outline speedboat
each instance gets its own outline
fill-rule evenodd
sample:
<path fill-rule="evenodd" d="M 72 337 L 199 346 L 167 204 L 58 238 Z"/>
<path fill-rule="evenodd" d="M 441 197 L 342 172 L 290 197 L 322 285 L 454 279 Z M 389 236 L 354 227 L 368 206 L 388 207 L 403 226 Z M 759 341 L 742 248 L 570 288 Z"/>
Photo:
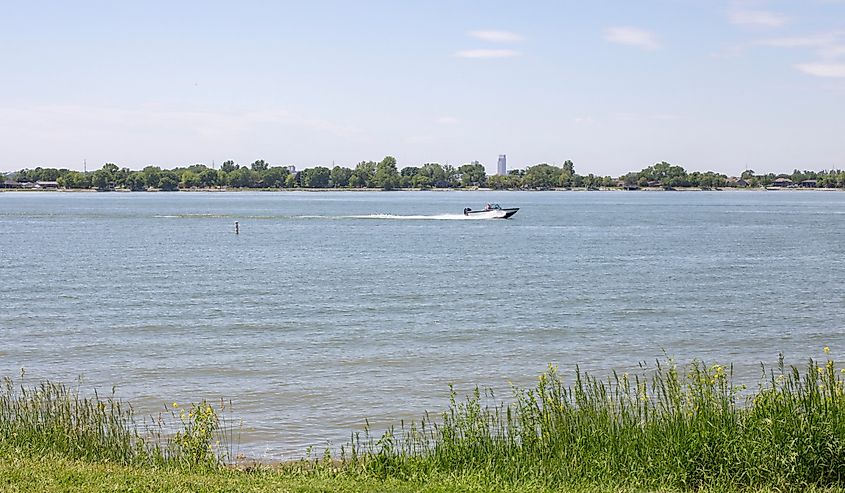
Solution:
<path fill-rule="evenodd" d="M 503 219 L 507 219 L 513 216 L 520 208 L 502 208 L 498 203 L 489 203 L 485 205 L 484 209 L 475 211 L 470 208 L 465 208 L 463 212 L 465 216 L 470 216 L 476 218 Z"/>

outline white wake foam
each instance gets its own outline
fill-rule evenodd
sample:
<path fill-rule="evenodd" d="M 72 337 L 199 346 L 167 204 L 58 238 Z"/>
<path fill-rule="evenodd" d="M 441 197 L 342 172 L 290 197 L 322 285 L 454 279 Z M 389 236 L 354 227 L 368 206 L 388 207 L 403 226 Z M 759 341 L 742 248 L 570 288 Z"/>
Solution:
<path fill-rule="evenodd" d="M 422 215 L 405 215 L 383 214 L 372 214 L 368 215 L 358 215 L 342 216 L 346 218 L 359 219 L 376 219 L 399 220 L 481 220 L 494 219 L 491 217 L 478 217 L 478 215 L 450 214 Z"/>

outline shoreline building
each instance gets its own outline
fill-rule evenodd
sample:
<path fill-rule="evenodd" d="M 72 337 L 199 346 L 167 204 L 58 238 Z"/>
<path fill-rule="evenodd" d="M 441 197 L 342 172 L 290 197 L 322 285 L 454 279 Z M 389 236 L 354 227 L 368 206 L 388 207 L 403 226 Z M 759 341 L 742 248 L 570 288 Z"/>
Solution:
<path fill-rule="evenodd" d="M 502 154 L 504 155 L 499 155 L 497 166 L 497 175 L 498 175 L 502 176 L 507 175 L 506 156 L 506 155 Z"/>

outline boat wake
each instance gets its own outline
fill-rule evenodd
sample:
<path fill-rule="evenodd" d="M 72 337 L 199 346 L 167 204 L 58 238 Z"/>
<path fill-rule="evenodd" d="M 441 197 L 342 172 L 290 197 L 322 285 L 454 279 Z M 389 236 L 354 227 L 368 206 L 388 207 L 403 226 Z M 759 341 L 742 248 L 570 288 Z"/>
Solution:
<path fill-rule="evenodd" d="M 156 215 L 152 217 L 163 219 L 222 219 L 257 220 L 261 219 L 266 220 L 336 220 L 359 219 L 388 220 L 480 220 L 494 219 L 493 217 L 487 216 L 456 214 L 410 215 L 385 214 L 348 215 L 261 215 L 227 214 L 166 214 Z"/>
<path fill-rule="evenodd" d="M 394 220 L 483 220 L 494 219 L 490 217 L 479 217 L 471 215 L 457 214 L 416 215 L 374 214 L 368 215 L 359 215 L 343 216 L 344 218 L 355 219 L 371 219 Z"/>

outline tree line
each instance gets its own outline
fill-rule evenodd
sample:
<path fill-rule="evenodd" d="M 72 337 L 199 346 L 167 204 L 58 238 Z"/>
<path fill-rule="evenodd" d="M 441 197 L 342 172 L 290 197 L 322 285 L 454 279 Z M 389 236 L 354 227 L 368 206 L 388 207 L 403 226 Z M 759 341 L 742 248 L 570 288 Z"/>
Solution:
<path fill-rule="evenodd" d="M 632 172 L 620 177 L 620 182 L 625 186 L 633 186 L 644 187 L 651 186 L 674 187 L 747 187 L 754 188 L 771 186 L 780 178 L 785 178 L 796 184 L 809 180 L 816 181 L 815 186 L 821 188 L 845 188 L 845 171 L 835 169 L 818 171 L 800 170 L 796 169 L 790 174 L 778 174 L 772 173 L 758 174 L 749 169 L 742 172 L 739 178 L 731 178 L 726 175 L 710 171 L 704 172 L 687 172 L 683 167 L 664 162 L 660 162 L 636 172 Z"/>
<path fill-rule="evenodd" d="M 840 170 L 806 171 L 795 170 L 790 174 L 757 174 L 752 170 L 745 170 L 738 179 L 716 172 L 687 171 L 681 166 L 663 162 L 618 177 L 577 174 L 573 162 L 568 160 L 560 166 L 543 163 L 512 171 L 505 175 L 487 175 L 484 166 L 477 161 L 457 167 L 432 163 L 398 169 L 395 157 L 388 156 L 380 161 L 362 161 L 353 168 L 338 166 L 318 166 L 297 171 L 291 166 L 272 166 L 263 160 L 257 160 L 246 167 L 229 160 L 223 163 L 218 170 L 201 164 L 171 169 L 149 166 L 137 172 L 110 162 L 93 172 L 82 172 L 65 169 L 45 168 L 23 169 L 10 175 L 18 183 L 56 181 L 61 188 L 107 190 L 122 189 L 137 191 L 153 189 L 165 191 L 227 187 L 236 188 L 290 189 L 303 188 L 373 188 L 381 190 L 484 187 L 500 190 L 540 190 L 556 188 L 661 187 L 762 187 L 771 185 L 779 178 L 787 178 L 796 183 L 815 179 L 819 188 L 845 188 L 845 172 Z"/>

